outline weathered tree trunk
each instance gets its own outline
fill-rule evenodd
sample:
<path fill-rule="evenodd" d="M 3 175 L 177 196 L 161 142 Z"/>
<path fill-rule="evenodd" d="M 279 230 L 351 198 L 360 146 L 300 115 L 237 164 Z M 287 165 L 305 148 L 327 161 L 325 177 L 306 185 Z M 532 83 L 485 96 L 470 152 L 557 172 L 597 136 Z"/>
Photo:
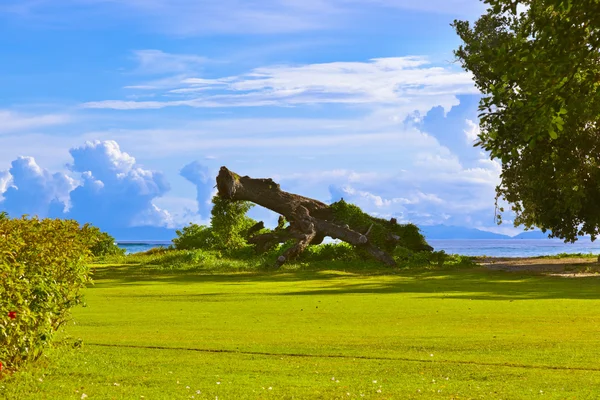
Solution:
<path fill-rule="evenodd" d="M 395 261 L 389 254 L 370 243 L 368 237 L 368 231 L 363 234 L 353 230 L 349 227 L 335 223 L 333 213 L 329 206 L 317 200 L 286 192 L 281 190 L 279 185 L 271 179 L 254 179 L 247 176 L 242 177 L 222 166 L 217 177 L 218 195 L 223 198 L 237 201 L 249 201 L 269 209 L 285 217 L 291 224 L 285 229 L 251 237 L 248 242 L 255 244 L 259 250 L 265 250 L 274 244 L 293 239 L 297 243 L 278 258 L 279 265 L 295 258 L 305 250 L 308 245 L 321 243 L 326 236 L 341 240 L 358 247 L 362 247 L 378 260 L 390 266 L 396 266 Z M 389 240 L 397 240 L 396 237 Z"/>

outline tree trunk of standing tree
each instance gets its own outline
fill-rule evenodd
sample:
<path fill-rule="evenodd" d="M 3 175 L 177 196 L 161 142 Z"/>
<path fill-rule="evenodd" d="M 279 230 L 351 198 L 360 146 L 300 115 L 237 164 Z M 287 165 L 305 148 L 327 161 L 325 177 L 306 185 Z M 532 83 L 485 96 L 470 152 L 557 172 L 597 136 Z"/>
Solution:
<path fill-rule="evenodd" d="M 234 201 L 249 201 L 269 209 L 285 217 L 291 224 L 285 229 L 250 237 L 249 242 L 256 245 L 259 250 L 267 249 L 273 244 L 285 242 L 289 240 L 296 240 L 295 245 L 283 253 L 278 259 L 279 266 L 301 254 L 309 244 L 320 244 L 326 236 L 341 240 L 355 246 L 364 248 L 376 259 L 390 266 L 395 266 L 396 262 L 389 254 L 370 243 L 368 236 L 370 229 L 363 233 L 352 230 L 348 225 L 341 225 L 335 222 L 333 212 L 328 205 L 317 200 L 286 192 L 281 190 L 279 185 L 271 179 L 254 179 L 247 176 L 242 177 L 222 166 L 217 177 L 218 196 Z M 397 236 L 391 240 L 400 240 Z"/>

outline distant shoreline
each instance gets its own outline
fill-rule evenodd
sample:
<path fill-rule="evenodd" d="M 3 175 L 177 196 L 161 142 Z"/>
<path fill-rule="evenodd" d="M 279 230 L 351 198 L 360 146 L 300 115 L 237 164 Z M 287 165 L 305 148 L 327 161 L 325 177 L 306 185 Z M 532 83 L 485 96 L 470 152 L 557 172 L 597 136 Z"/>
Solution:
<path fill-rule="evenodd" d="M 146 245 L 150 244 L 155 245 L 159 245 L 161 244 L 168 245 L 172 244 L 172 241 L 158 240 L 116 240 L 115 242 L 119 245 Z"/>

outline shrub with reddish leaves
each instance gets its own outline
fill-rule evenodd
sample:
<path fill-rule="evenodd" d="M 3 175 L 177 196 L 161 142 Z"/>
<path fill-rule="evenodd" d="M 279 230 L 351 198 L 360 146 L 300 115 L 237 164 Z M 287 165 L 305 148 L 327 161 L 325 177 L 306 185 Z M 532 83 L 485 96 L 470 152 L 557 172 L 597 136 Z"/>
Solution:
<path fill-rule="evenodd" d="M 96 232 L 88 226 L 81 227 L 76 221 L 27 218 L 18 219 L 0 218 L 0 375 L 4 372 L 14 370 L 27 360 L 35 360 L 41 355 L 44 347 L 48 345 L 57 329 L 68 320 L 70 308 L 82 302 L 81 289 L 90 282 L 88 264 L 91 248 L 97 239 Z"/>

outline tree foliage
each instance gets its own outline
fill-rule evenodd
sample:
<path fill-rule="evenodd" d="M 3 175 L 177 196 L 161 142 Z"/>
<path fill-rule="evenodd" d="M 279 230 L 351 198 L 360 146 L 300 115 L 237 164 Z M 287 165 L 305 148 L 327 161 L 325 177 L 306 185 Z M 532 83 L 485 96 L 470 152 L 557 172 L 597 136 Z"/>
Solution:
<path fill-rule="evenodd" d="M 120 248 L 115 242 L 115 238 L 106 232 L 102 232 L 99 228 L 87 224 L 82 228 L 86 231 L 86 235 L 90 238 L 91 243 L 90 246 L 90 250 L 93 256 L 100 256 L 123 255 L 125 254 L 125 249 Z"/>
<path fill-rule="evenodd" d="M 233 201 L 216 196 L 212 199 L 213 205 L 211 212 L 211 225 L 215 239 L 215 247 L 230 250 L 240 248 L 247 245 L 246 236 L 247 231 L 257 222 L 245 214 L 255 205 L 247 201 Z"/>
<path fill-rule="evenodd" d="M 473 26 L 467 21 L 455 21 L 453 26 L 464 43 L 454 53 L 465 69 L 473 73 L 476 85 L 483 94 L 479 107 L 481 131 L 478 144 L 502 163 L 501 183 L 497 188 L 497 197 L 508 202 L 516 214 L 515 225 L 523 225 L 528 229 L 536 226 L 568 241 L 576 241 L 577 235 L 588 234 L 595 238 L 600 231 L 600 39 L 600 0 L 484 0 L 490 8 Z"/>
<path fill-rule="evenodd" d="M 202 249 L 206 250 L 214 248 L 215 242 L 215 237 L 211 228 L 203 225 L 199 225 L 191 222 L 189 225 L 184 227 L 180 230 L 176 230 L 177 237 L 172 240 L 175 248 L 179 250 L 183 250 Z"/>
<path fill-rule="evenodd" d="M 246 201 L 232 201 L 215 196 L 212 200 L 213 206 L 211 213 L 211 227 L 192 223 L 176 232 L 177 236 L 173 241 L 174 247 L 179 250 L 203 249 L 206 250 L 235 250 L 247 245 L 247 232 L 256 222 L 245 214 L 255 205 Z"/>

